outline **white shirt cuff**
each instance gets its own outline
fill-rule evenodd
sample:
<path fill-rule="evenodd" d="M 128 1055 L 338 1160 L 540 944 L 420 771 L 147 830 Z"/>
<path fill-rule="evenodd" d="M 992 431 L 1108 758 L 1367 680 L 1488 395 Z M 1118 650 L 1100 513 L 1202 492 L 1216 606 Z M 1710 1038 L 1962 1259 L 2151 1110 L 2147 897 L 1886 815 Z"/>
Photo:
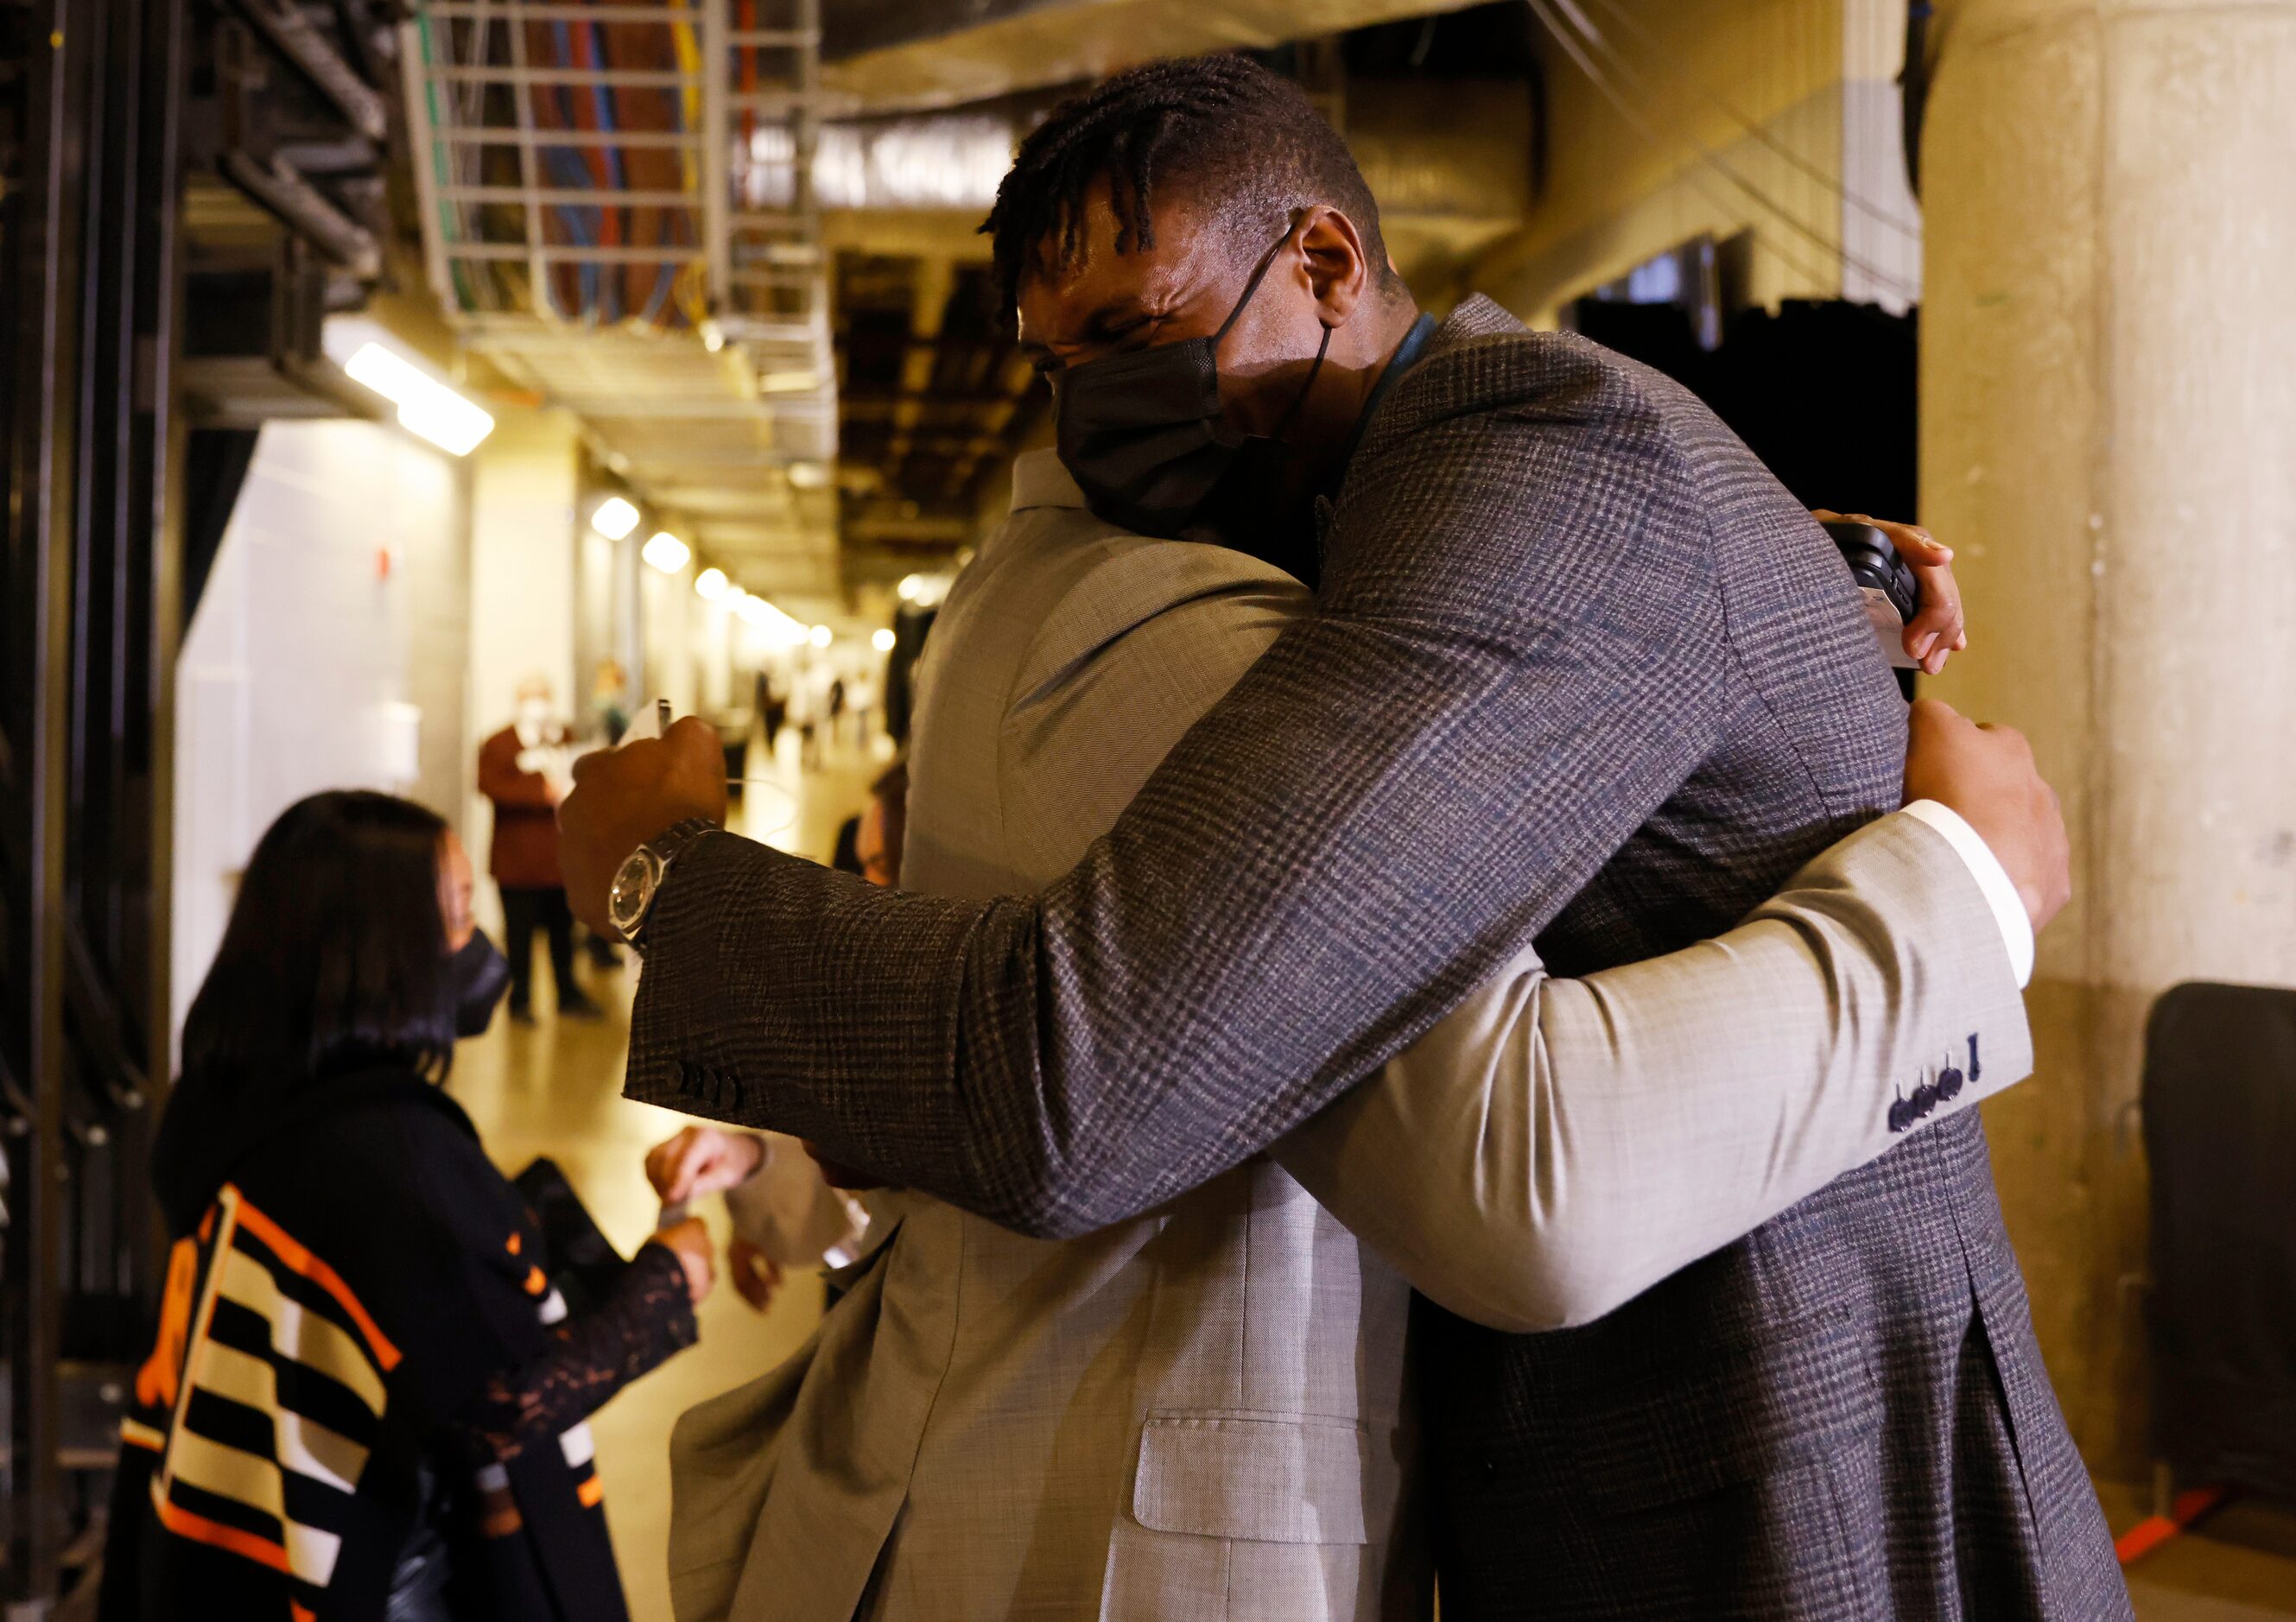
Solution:
<path fill-rule="evenodd" d="M 2005 868 L 1980 834 L 1957 813 L 1939 802 L 1920 799 L 1904 807 L 1905 813 L 1937 831 L 1963 859 L 1988 902 L 2000 929 L 2016 983 L 2021 989 L 2030 983 L 2035 963 L 2036 941 L 2029 914 Z"/>

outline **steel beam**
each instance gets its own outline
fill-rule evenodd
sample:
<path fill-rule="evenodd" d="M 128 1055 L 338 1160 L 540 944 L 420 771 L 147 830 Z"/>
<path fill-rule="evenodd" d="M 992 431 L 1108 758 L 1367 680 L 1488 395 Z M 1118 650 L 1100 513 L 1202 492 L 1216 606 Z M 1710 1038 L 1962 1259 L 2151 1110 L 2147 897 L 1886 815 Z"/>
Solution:
<path fill-rule="evenodd" d="M 466 83 L 529 86 L 560 85 L 577 86 L 605 86 L 611 87 L 677 89 L 699 84 L 701 76 L 678 70 L 623 70 L 557 66 L 521 68 L 484 64 L 431 63 L 422 69 L 425 77 L 441 83 Z"/>
<path fill-rule="evenodd" d="M 704 138 L 697 133 L 682 131 L 633 130 L 605 131 L 576 129 L 527 130 L 509 127 L 429 125 L 428 137 L 442 143 L 538 147 L 585 147 L 596 146 L 669 148 L 700 148 Z"/>
<path fill-rule="evenodd" d="M 45 1616 L 86 1542 L 65 1476 L 109 1461 L 108 1445 L 68 1446 L 62 1397 L 68 1354 L 123 1363 L 135 1356 L 158 1253 L 144 1172 L 154 1089 L 168 1063 L 167 983 L 170 725 L 179 592 L 174 526 L 182 441 L 173 403 L 181 298 L 178 242 L 186 16 L 184 0 L 49 0 L 33 18 L 20 95 L 26 164 L 0 225 L 6 269 L 0 425 L 4 431 L 4 591 L 0 599 L 0 1133 L 11 1186 L 0 1291 L 12 1410 L 0 1593 L 11 1619 Z"/>
<path fill-rule="evenodd" d="M 70 0 L 50 0 L 25 21 L 34 39 L 22 73 L 24 168 L 2 240 L 14 261 L 9 461 L 9 705 L 8 879 L 8 1006 L 0 1030 L 25 1118 L 9 1123 L 11 1204 L 4 1265 L 6 1339 L 11 1388 L 8 1556 L 0 1581 L 10 1605 L 44 1606 L 55 1596 L 64 1528 L 61 1491 L 61 1302 L 66 1205 L 61 1118 L 67 1061 L 63 1020 L 73 512 L 78 411 L 55 388 L 78 375 L 85 147 L 89 67 L 101 50 L 101 29 L 71 14 Z"/>
<path fill-rule="evenodd" d="M 531 209 L 563 205 L 697 209 L 703 205 L 700 195 L 687 191 L 595 188 L 556 188 L 531 185 L 447 184 L 438 187 L 438 194 L 447 201 L 519 204 Z"/>
<path fill-rule="evenodd" d="M 544 243 L 531 250 L 524 243 L 482 242 L 473 243 L 442 242 L 439 251 L 450 261 L 516 261 L 532 259 L 545 263 L 636 265 L 680 264 L 694 261 L 700 255 L 691 244 L 664 244 L 658 247 L 622 247 L 603 248 Z"/>
<path fill-rule="evenodd" d="M 488 21 L 577 21 L 692 25 L 700 23 L 702 12 L 697 8 L 608 4 L 592 4 L 554 3 L 549 0 L 420 0 L 420 10 L 438 18 Z"/>
<path fill-rule="evenodd" d="M 434 143 L 447 135 L 432 123 L 421 29 L 417 21 L 408 20 L 399 24 L 399 53 L 402 69 L 402 104 L 408 134 L 409 156 L 422 217 L 427 279 L 442 311 L 453 313 L 460 307 L 449 264 L 443 249 L 447 234 L 438 189 L 442 183 L 437 170 L 443 152 Z"/>
<path fill-rule="evenodd" d="M 700 37 L 705 71 L 702 110 L 703 136 L 701 168 L 702 192 L 707 201 L 703 222 L 708 295 L 712 315 L 724 316 L 731 297 L 730 213 L 733 208 L 730 172 L 732 136 L 727 101 L 734 80 L 734 61 L 727 37 L 730 27 L 728 0 L 703 0 L 704 24 Z"/>

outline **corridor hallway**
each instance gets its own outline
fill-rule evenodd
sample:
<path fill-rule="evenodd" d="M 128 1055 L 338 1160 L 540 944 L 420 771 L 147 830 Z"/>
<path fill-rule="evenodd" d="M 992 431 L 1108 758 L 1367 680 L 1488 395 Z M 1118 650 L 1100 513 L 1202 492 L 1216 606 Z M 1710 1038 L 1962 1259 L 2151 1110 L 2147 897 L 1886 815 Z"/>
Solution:
<path fill-rule="evenodd" d="M 636 965 L 626 950 L 623 968 L 601 970 L 582 960 L 578 972 L 604 1014 L 594 1022 L 557 1020 L 546 964 L 537 963 L 536 1025 L 521 1028 L 499 1012 L 485 1035 L 461 1044 L 448 1089 L 469 1113 L 497 1167 L 512 1176 L 539 1156 L 555 1159 L 611 1241 L 627 1256 L 653 1231 L 659 1209 L 641 1169 L 645 1151 L 676 1130 L 685 1118 L 620 1097 Z M 634 1622 L 669 1622 L 666 1549 L 670 1507 L 667 1441 L 676 1417 L 688 1406 L 768 1371 L 800 1347 L 821 1318 L 823 1294 L 818 1275 L 792 1268 L 767 1315 L 754 1314 L 723 1276 L 723 1201 L 712 1198 L 698 1206 L 718 1240 L 719 1281 L 699 1311 L 700 1342 L 610 1402 L 592 1421 L 610 1524 Z M 815 859 L 828 860 L 840 821 L 861 808 L 869 783 L 889 758 L 846 741 L 826 746 L 819 770 L 799 771 L 795 730 L 786 729 L 775 760 L 761 769 L 754 744 L 750 769 L 767 780 L 744 787 L 729 818 L 733 829 Z"/>

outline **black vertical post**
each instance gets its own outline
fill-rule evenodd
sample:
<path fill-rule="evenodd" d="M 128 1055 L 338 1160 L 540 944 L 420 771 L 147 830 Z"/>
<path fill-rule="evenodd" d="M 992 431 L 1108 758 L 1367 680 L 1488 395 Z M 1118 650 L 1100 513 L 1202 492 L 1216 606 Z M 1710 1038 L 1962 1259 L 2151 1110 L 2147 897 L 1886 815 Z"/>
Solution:
<path fill-rule="evenodd" d="M 130 762 L 144 776 L 139 831 L 144 858 L 137 889 L 143 905 L 142 939 L 130 938 L 121 958 L 142 977 L 134 1000 L 146 1013 L 141 1049 L 147 1087 L 145 1104 L 123 1135 L 121 1159 L 141 1185 L 152 1127 L 172 1070 L 171 980 L 176 669 L 185 615 L 182 586 L 189 430 L 176 389 L 186 280 L 181 238 L 181 201 L 186 171 L 184 127 L 190 39 L 187 0 L 149 0 L 140 86 L 152 127 L 139 148 L 144 228 L 136 280 L 139 353 L 135 384 L 143 428 L 131 459 L 139 480 L 128 519 L 151 537 L 140 577 L 148 594 L 140 616 L 146 657 L 139 697 L 127 707 Z M 149 1291 L 164 1274 L 160 1230 L 156 1213 L 129 1226 L 130 1261 L 138 1289 Z"/>
<path fill-rule="evenodd" d="M 0 77 L 0 130 L 12 135 L 0 217 L 0 1144 L 6 1155 L 4 1248 L 0 1248 L 0 1341 L 9 1383 L 8 1469 L 0 1477 L 0 1522 L 8 1542 L 0 1593 L 12 1615 L 37 1616 L 61 1597 L 66 1544 L 81 1530 L 97 1484 L 84 1473 L 102 1436 L 65 1435 L 64 1383 L 77 1360 L 102 1367 L 133 1360 L 157 1278 L 156 1235 L 144 1176 L 156 1078 L 168 1072 L 167 898 L 174 663 L 179 633 L 178 527 L 182 432 L 173 403 L 178 337 L 185 0 L 38 0 L 0 17 L 0 49 L 20 71 Z"/>
<path fill-rule="evenodd" d="M 6 246 L 13 265 L 8 535 L 10 767 L 6 968 L 8 1068 L 19 1079 L 9 1141 L 12 1201 L 5 1248 L 5 1298 L 11 1391 L 7 1595 L 12 1604 L 53 1597 L 64 1527 L 60 1478 L 61 1282 L 65 1196 L 61 1123 L 65 1068 L 63 1019 L 65 820 L 70 686 L 78 340 L 87 42 L 80 36 L 68 0 L 50 0 L 30 12 L 22 86 L 20 174 L 10 190 Z"/>

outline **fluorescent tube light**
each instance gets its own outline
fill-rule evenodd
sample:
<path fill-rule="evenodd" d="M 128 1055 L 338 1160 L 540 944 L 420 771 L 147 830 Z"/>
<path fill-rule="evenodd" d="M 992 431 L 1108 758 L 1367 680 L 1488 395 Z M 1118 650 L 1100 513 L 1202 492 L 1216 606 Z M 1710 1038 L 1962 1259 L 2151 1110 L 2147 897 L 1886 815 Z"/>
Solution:
<path fill-rule="evenodd" d="M 365 342 L 343 365 L 347 376 L 397 405 L 397 417 L 402 427 L 457 456 L 467 455 L 494 430 L 496 421 L 489 414 L 402 355 L 377 341 Z"/>

